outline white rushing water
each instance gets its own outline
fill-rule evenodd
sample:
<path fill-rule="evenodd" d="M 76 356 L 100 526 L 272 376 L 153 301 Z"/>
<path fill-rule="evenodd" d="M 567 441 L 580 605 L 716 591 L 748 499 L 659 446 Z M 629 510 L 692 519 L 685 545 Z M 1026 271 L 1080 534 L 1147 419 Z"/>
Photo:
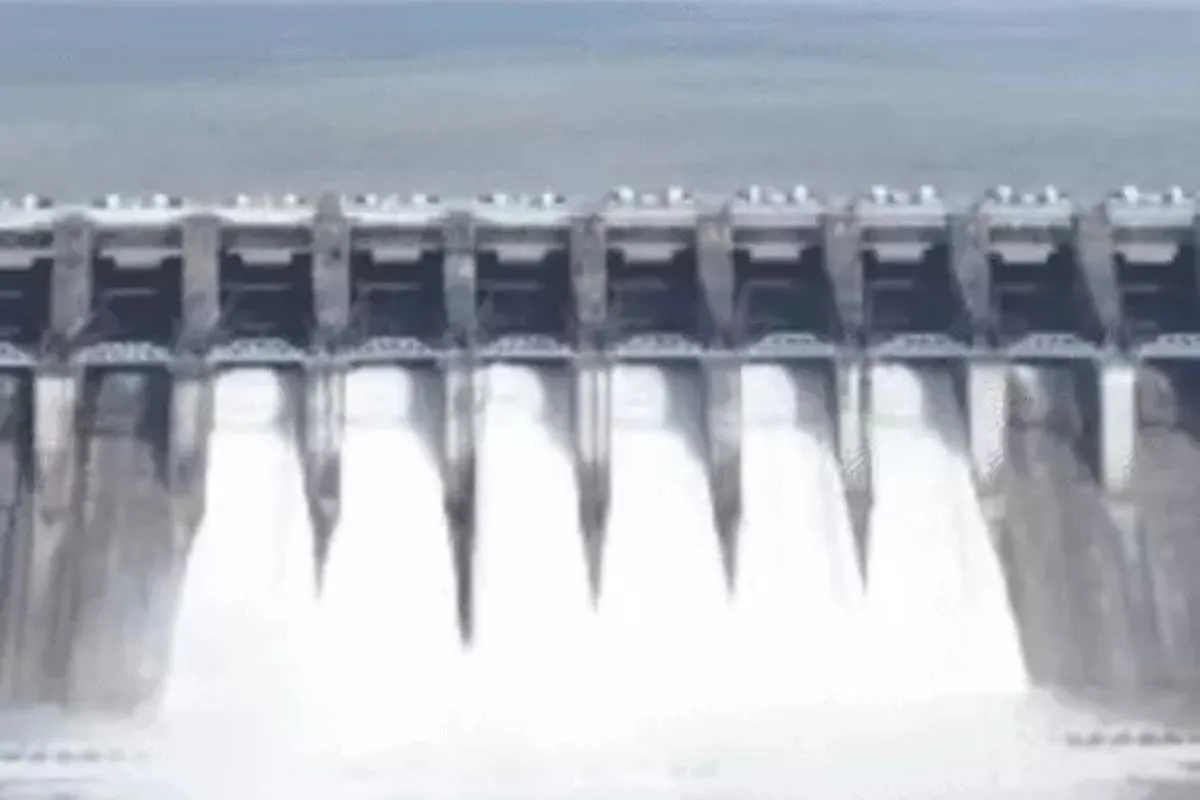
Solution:
<path fill-rule="evenodd" d="M 740 535 L 739 585 L 735 604 L 737 642 L 744 682 L 759 696 L 745 699 L 759 705 L 806 704 L 826 698 L 832 691 L 851 687 L 862 661 L 856 648 L 863 593 L 854 539 L 844 500 L 840 472 L 831 447 L 833 433 L 825 404 L 827 388 L 821 377 L 774 366 L 750 366 L 743 369 L 743 455 L 745 515 Z"/>
<path fill-rule="evenodd" d="M 342 513 L 315 613 L 307 523 L 296 454 L 278 424 L 284 406 L 278 382 L 262 372 L 226 377 L 218 389 L 218 429 L 213 439 L 208 514 L 189 567 L 166 708 L 168 720 L 220 696 L 219 707 L 246 709 L 276 732 L 320 720 L 323 747 L 382 766 L 370 785 L 415 794 L 435 790 L 492 798 L 496 791 L 629 791 L 663 798 L 689 786 L 819 790 L 829 796 L 875 796 L 893 783 L 842 780 L 868 750 L 874 770 L 890 748 L 918 747 L 926 789 L 937 783 L 937 726 L 971 726 L 943 709 L 967 707 L 962 691 L 1020 692 L 1025 680 L 997 559 L 974 501 L 947 385 L 898 367 L 875 370 L 872 433 L 877 499 L 865 592 L 860 578 L 820 380 L 782 367 L 747 367 L 744 372 L 744 519 L 737 595 L 726 592 L 703 460 L 694 448 L 700 409 L 695 385 L 681 372 L 633 365 L 616 369 L 613 384 L 613 495 L 600 606 L 590 606 L 569 437 L 569 377 L 508 364 L 490 368 L 480 383 L 475 648 L 462 650 L 455 621 L 455 584 L 435 446 L 442 402 L 435 375 L 388 368 L 359 370 L 348 379 Z M 990 770 L 977 746 L 949 758 L 965 776 Z M 989 737 L 988 758 L 1006 765 L 1026 743 L 1010 737 L 1014 750 Z M 981 708 L 973 719 L 1016 719 L 1012 697 L 1005 706 Z M 795 746 L 807 757 L 780 773 Z"/>
<path fill-rule="evenodd" d="M 907 699 L 968 691 L 1009 691 L 1022 689 L 1026 682 L 1015 625 L 1008 603 L 1001 567 L 972 491 L 950 376 L 936 373 L 919 374 L 902 365 L 875 368 L 871 433 L 874 464 L 875 502 L 868 566 L 868 593 L 872 625 L 867 632 L 873 649 L 888 661 L 869 684 L 879 696 Z"/>
<path fill-rule="evenodd" d="M 486 724 L 503 726 L 509 741 L 522 740 L 535 747 L 560 747 L 579 734 L 589 734 L 581 720 L 605 707 L 594 692 L 594 630 L 582 535 L 578 527 L 578 495 L 571 455 L 569 374 L 500 364 L 486 370 L 480 395 L 486 398 L 480 420 L 478 446 L 478 498 L 480 511 L 475 565 L 475 597 L 474 698 Z"/>
<path fill-rule="evenodd" d="M 608 678 L 622 689 L 623 701 L 646 720 L 681 721 L 686 714 L 704 712 L 731 657 L 729 607 L 705 470 L 694 449 L 697 414 L 695 387 L 681 374 L 653 367 L 618 367 L 613 378 L 612 481 L 613 501 L 605 551 L 601 601 L 597 613 Z"/>
<path fill-rule="evenodd" d="M 325 674 L 320 694 L 330 703 L 341 749 L 349 753 L 369 752 L 404 741 L 420 741 L 449 731 L 448 713 L 455 698 L 464 660 L 457 629 L 456 594 L 450 535 L 444 516 L 441 474 L 436 449 L 440 392 L 432 375 L 394 368 L 363 368 L 348 377 L 346 389 L 347 424 L 343 452 L 343 511 L 327 560 L 320 606 L 321 667 Z"/>
<path fill-rule="evenodd" d="M 315 576 L 310 527 L 303 499 L 303 481 L 293 437 L 288 433 L 286 392 L 280 377 L 268 370 L 243 370 L 220 377 L 216 390 L 215 426 L 210 445 L 210 466 L 207 483 L 208 511 L 194 543 L 182 589 L 171 660 L 172 666 L 163 701 L 162 721 L 171 729 L 195 731 L 189 740 L 236 751 L 242 744 L 301 732 L 312 652 Z"/>

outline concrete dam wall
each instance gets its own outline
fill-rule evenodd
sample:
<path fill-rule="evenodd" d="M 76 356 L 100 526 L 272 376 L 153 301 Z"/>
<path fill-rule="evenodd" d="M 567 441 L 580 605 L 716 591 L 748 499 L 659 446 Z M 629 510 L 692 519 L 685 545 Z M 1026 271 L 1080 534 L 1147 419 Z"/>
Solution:
<path fill-rule="evenodd" d="M 167 672 L 170 631 L 191 545 L 208 510 L 205 491 L 218 379 L 240 370 L 271 370 L 282 400 L 278 408 L 243 407 L 246 417 L 270 416 L 287 430 L 300 466 L 318 586 L 342 512 L 348 380 L 384 366 L 417 375 L 452 553 L 457 630 L 469 648 L 481 609 L 475 579 L 481 417 L 504 387 L 487 377 L 495 365 L 518 364 L 560 387 L 563 442 L 571 454 L 576 521 L 594 603 L 602 596 L 614 485 L 613 398 L 618 370 L 645 366 L 669 375 L 670 393 L 695 417 L 689 440 L 703 470 L 726 590 L 737 595 L 747 483 L 742 446 L 757 413 L 747 372 L 768 364 L 794 376 L 796 414 L 822 421 L 834 454 L 863 580 L 870 583 L 878 469 L 871 425 L 889 418 L 926 417 L 969 456 L 971 484 L 1002 563 L 1028 672 L 1040 684 L 1130 692 L 1194 685 L 1200 676 L 1195 573 L 1200 567 L 1200 297 L 1197 202 L 1177 190 L 1152 195 L 1129 187 L 1094 205 L 1077 202 L 1052 189 L 1026 195 L 1001 187 L 970 203 L 944 200 L 926 186 L 910 194 L 880 187 L 848 200 L 753 187 L 728 198 L 618 190 L 601 199 L 491 196 L 461 201 L 424 196 L 284 197 L 201 204 L 164 197 L 65 205 L 29 198 L 0 205 L 0 499 L 4 526 L 0 618 L 0 689 L 6 702 L 100 709 L 132 708 L 157 694 Z M 899 364 L 918 378 L 910 390 L 881 392 L 884 371 Z"/>

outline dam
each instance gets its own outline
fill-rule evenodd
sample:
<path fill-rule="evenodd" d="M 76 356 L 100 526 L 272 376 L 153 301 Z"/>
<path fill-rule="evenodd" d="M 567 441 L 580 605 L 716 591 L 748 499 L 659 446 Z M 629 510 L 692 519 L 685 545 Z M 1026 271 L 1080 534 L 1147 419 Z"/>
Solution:
<path fill-rule="evenodd" d="M 122 712 L 155 702 L 203 705 L 184 683 L 207 679 L 227 694 L 282 674 L 336 675 L 339 719 L 369 739 L 371 704 L 404 703 L 411 726 L 438 729 L 451 706 L 496 693 L 550 695 L 559 714 L 588 714 L 598 730 L 621 703 L 682 709 L 695 686 L 854 682 L 886 654 L 889 693 L 962 681 L 964 690 L 1034 685 L 1129 692 L 1196 685 L 1200 655 L 1195 639 L 1200 385 L 1200 215 L 1193 195 L 1127 188 L 1089 204 L 1050 188 L 1026 194 L 1003 186 L 966 201 L 880 187 L 847 198 L 753 186 L 730 196 L 620 189 L 598 199 L 545 195 L 244 197 L 208 204 L 163 196 L 63 205 L 31 196 L 0 204 L 0 468 L 5 526 L 0 574 L 0 696 L 6 705 Z M 636 687 L 636 701 L 577 690 L 598 667 Z M 227 657 L 284 636 L 269 659 Z M 793 629 L 824 642 L 818 658 Z"/>

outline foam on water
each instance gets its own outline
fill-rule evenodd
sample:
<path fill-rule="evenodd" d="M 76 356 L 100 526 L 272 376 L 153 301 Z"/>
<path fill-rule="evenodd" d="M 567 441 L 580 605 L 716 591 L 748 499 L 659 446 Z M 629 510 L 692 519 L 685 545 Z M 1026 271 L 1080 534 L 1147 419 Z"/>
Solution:
<path fill-rule="evenodd" d="M 755 366 L 743 369 L 743 447 L 745 516 L 740 534 L 738 590 L 735 605 L 735 629 L 746 682 L 769 705 L 821 700 L 836 686 L 844 687 L 858 665 L 851 660 L 862 598 L 862 588 L 853 536 L 846 512 L 838 466 L 829 448 L 830 422 L 825 403 L 827 389 L 820 376 L 797 374 L 785 367 Z"/>
<path fill-rule="evenodd" d="M 455 581 L 449 533 L 443 510 L 443 490 L 436 450 L 437 431 L 431 430 L 440 398 L 434 376 L 391 367 L 360 369 L 347 378 L 346 427 L 343 454 L 343 513 L 327 559 L 319 616 L 323 694 L 336 721 L 339 748 L 344 752 L 367 753 L 401 742 L 410 742 L 448 732 L 446 716 L 453 705 L 463 658 L 457 630 Z"/>
<path fill-rule="evenodd" d="M 293 439 L 286 431 L 287 401 L 283 379 L 269 370 L 239 370 L 221 377 L 216 385 L 216 411 L 207 482 L 208 512 L 194 542 L 184 578 L 172 650 L 171 671 L 164 693 L 162 721 L 170 732 L 187 738 L 190 745 L 237 749 L 251 742 L 276 742 L 306 726 L 297 716 L 310 683 L 304 677 L 310 663 L 314 578 L 310 527 L 305 509 L 301 470 Z"/>
<path fill-rule="evenodd" d="M 578 494 L 570 451 L 569 416 L 570 387 L 566 373 L 542 372 L 530 367 L 501 365 L 487 369 L 485 399 L 479 434 L 479 522 L 475 564 L 475 637 L 472 659 L 482 697 L 478 705 L 492 724 L 501 724 L 515 737 L 554 747 L 566 739 L 595 734 L 596 713 L 606 705 L 592 688 L 594 630 L 582 536 L 578 527 Z"/>
<path fill-rule="evenodd" d="M 729 610 L 705 469 L 692 446 L 696 389 L 683 375 L 656 367 L 622 366 L 613 371 L 613 497 L 598 618 L 608 678 L 623 688 L 625 702 L 642 715 L 671 717 L 682 722 L 684 713 L 702 714 L 724 683 L 726 667 L 734 656 L 728 648 Z"/>
<path fill-rule="evenodd" d="M 868 595 L 873 625 L 866 631 L 881 666 L 864 688 L 895 699 L 941 695 L 967 691 L 1006 691 L 1023 689 L 1026 683 L 1015 627 L 999 563 L 975 498 L 955 421 L 958 415 L 949 376 L 938 374 L 921 375 L 902 365 L 875 368 L 871 437 L 874 461 L 875 503 L 868 566 Z"/>

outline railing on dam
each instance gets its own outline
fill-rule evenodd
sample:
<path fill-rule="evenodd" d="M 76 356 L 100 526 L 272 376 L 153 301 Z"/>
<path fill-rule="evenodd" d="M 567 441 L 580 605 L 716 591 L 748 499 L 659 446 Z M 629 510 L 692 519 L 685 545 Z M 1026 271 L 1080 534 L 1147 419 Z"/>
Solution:
<path fill-rule="evenodd" d="M 466 548 L 474 526 L 476 371 L 490 363 L 513 360 L 576 372 L 575 436 L 581 522 L 590 540 L 602 536 L 609 505 L 609 374 L 616 362 L 662 362 L 693 371 L 706 399 L 706 442 L 716 523 L 723 538 L 734 537 L 740 518 L 741 363 L 758 361 L 818 365 L 829 380 L 830 413 L 856 530 L 863 537 L 872 496 L 867 426 L 872 362 L 907 360 L 951 371 L 957 378 L 978 487 L 989 513 L 1003 515 L 1007 426 L 1053 424 L 1056 392 L 1013 388 L 1011 363 L 1066 369 L 1093 389 L 1081 408 L 1095 440 L 1091 466 L 1118 519 L 1133 514 L 1130 486 L 1139 419 L 1178 412 L 1138 402 L 1137 375 L 1150 362 L 1179 366 L 1200 360 L 1200 220 L 1196 198 L 1177 190 L 1152 195 L 1129 187 L 1095 204 L 1079 203 L 1051 188 L 1027 195 L 1001 187 L 972 202 L 945 201 L 927 186 L 909 194 L 880 187 L 848 199 L 823 198 L 801 186 L 787 192 L 753 187 L 730 197 L 695 196 L 677 189 L 650 195 L 621 189 L 599 200 L 494 195 L 467 201 L 387 196 L 251 199 L 204 205 L 160 196 L 141 203 L 110 197 L 89 205 L 59 205 L 34 198 L 0 204 L 0 361 L 6 417 L 29 419 L 23 444 L 38 542 L 65 537 L 84 388 L 91 374 L 169 370 L 173 395 L 162 477 L 176 497 L 182 535 L 199 519 L 213 374 L 243 364 L 289 370 L 301 386 L 296 413 L 320 555 L 338 514 L 344 374 L 360 364 L 401 364 L 443 371 L 445 400 L 443 458 L 446 509 Z"/>

